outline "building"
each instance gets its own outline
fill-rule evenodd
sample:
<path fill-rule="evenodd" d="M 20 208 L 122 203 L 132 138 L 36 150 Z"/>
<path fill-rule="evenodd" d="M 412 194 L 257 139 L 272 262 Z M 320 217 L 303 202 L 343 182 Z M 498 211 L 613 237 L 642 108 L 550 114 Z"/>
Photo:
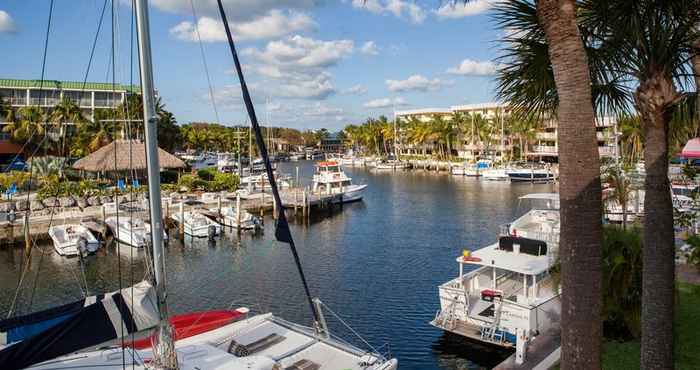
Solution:
<path fill-rule="evenodd" d="M 128 86 L 119 84 L 103 83 L 67 81 L 43 80 L 45 81 L 35 80 L 0 79 L 0 98 L 9 104 L 15 111 L 28 106 L 37 106 L 45 108 L 49 111 L 64 98 L 72 99 L 80 108 L 86 119 L 92 119 L 96 109 L 114 109 L 125 101 L 128 95 L 140 91 L 138 86 Z M 8 147 L 1 144 L 9 140 L 9 134 L 0 130 L 0 147 Z M 7 124 L 4 117 L 0 117 L 0 128 Z"/>
<path fill-rule="evenodd" d="M 330 133 L 325 137 L 320 140 L 319 147 L 322 152 L 331 153 L 338 153 L 342 152 L 343 148 L 343 141 L 341 136 L 337 133 Z"/>
<path fill-rule="evenodd" d="M 436 115 L 445 120 L 450 120 L 458 114 L 462 114 L 472 118 L 478 115 L 496 124 L 490 136 L 490 140 L 485 144 L 474 138 L 475 133 L 467 128 L 467 132 L 454 149 L 458 157 L 463 159 L 492 158 L 498 160 L 513 151 L 518 139 L 508 133 L 505 121 L 510 113 L 507 104 L 501 103 L 483 103 L 479 104 L 457 105 L 446 109 L 433 108 L 396 111 L 395 116 L 398 122 L 408 122 L 414 119 L 429 123 Z M 537 161 L 558 162 L 558 154 L 557 124 L 555 119 L 545 120 L 532 141 L 524 145 L 524 156 L 529 159 Z M 596 127 L 600 157 L 613 157 L 617 155 L 617 150 L 615 134 L 615 119 L 611 117 L 602 117 L 596 120 Z M 400 154 L 405 155 L 421 154 L 424 149 L 427 154 L 431 153 L 431 148 L 420 148 L 410 145 L 400 145 Z"/>

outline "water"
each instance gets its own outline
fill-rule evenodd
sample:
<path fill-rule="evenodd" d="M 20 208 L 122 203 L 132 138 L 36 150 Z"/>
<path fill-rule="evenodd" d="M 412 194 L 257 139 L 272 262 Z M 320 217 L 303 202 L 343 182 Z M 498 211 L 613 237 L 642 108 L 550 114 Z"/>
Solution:
<path fill-rule="evenodd" d="M 443 333 L 429 325 L 439 307 L 437 286 L 459 274 L 455 258 L 464 248 L 475 249 L 494 241 L 500 224 L 510 221 L 526 210 L 517 208 L 517 197 L 527 193 L 552 191 L 552 185 L 506 184 L 418 172 L 373 173 L 364 169 L 346 169 L 355 182 L 369 184 L 363 202 L 345 205 L 343 210 L 313 220 L 309 226 L 292 223 L 292 229 L 312 293 L 316 295 L 375 347 L 389 342 L 392 355 L 398 357 L 401 369 L 478 369 L 492 367 L 510 354 Z M 300 323 L 310 323 L 311 316 L 297 271 L 287 246 L 273 241 L 273 220 L 267 217 L 263 236 L 244 234 L 240 239 L 230 231 L 213 245 L 204 240 L 180 242 L 172 239 L 166 251 L 169 299 L 171 311 L 176 313 L 246 305 L 256 311 L 271 311 L 287 319 Z M 81 276 L 78 260 L 57 257 L 49 243 L 34 251 L 32 266 L 25 279 L 17 306 L 21 313 L 49 307 L 81 298 Z M 112 244 L 86 260 L 85 277 L 91 293 L 117 290 L 121 274 L 123 287 L 144 277 L 143 255 L 130 253 L 131 249 Z M 0 250 L 0 313 L 5 317 L 13 298 L 22 261 L 21 250 Z M 299 165 L 301 178 L 309 179 L 313 170 L 312 162 L 282 163 L 279 169 L 291 175 Z M 337 319 L 329 318 L 332 331 L 346 338 L 352 338 Z"/>

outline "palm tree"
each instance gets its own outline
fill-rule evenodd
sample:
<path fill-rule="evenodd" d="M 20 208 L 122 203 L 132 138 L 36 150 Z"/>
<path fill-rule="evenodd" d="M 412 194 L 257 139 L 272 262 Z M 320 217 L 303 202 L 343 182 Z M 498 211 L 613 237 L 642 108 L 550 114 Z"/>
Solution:
<path fill-rule="evenodd" d="M 586 50 L 577 23 L 577 2 L 573 0 L 539 0 L 534 4 L 525 0 L 510 0 L 497 9 L 497 20 L 504 30 L 520 30 L 505 37 L 505 56 L 502 62 L 507 66 L 499 71 L 499 95 L 517 111 L 557 114 L 560 168 L 560 212 L 561 216 L 560 253 L 562 280 L 562 344 L 561 369 L 600 369 L 602 327 L 601 322 L 601 246 L 602 240 L 600 167 L 595 128 L 595 116 L 592 101 L 591 75 Z"/>
<path fill-rule="evenodd" d="M 0 98 L 0 118 L 5 120 L 7 122 L 13 122 L 14 120 L 14 112 L 10 104 L 7 102 L 1 97 Z"/>
<path fill-rule="evenodd" d="M 638 115 L 624 114 L 620 114 L 617 119 L 619 129 L 621 133 L 621 151 L 624 163 L 629 166 L 641 160 L 643 152 L 643 135 L 641 123 Z"/>
<path fill-rule="evenodd" d="M 47 117 L 45 112 L 40 106 L 26 106 L 20 108 L 17 113 L 18 117 L 13 121 L 3 127 L 3 131 L 10 133 L 12 140 L 18 143 L 25 144 L 25 151 L 31 153 L 36 146 L 42 144 L 45 139 Z"/>
<path fill-rule="evenodd" d="M 603 178 L 603 181 L 610 185 L 612 189 L 605 198 L 606 201 L 615 203 L 621 207 L 622 215 L 622 222 L 623 230 L 626 230 L 628 215 L 627 213 L 630 196 L 632 192 L 632 185 L 630 180 L 619 166 L 611 166 L 606 172 Z"/>
<path fill-rule="evenodd" d="M 690 47 L 696 41 L 697 1 L 683 0 L 674 1 L 652 0 L 617 0 L 595 1 L 589 0 L 583 5 L 582 25 L 594 32 L 609 68 L 639 83 L 633 95 L 635 108 L 640 116 L 644 133 L 645 201 L 643 264 L 642 345 L 641 368 L 668 369 L 673 368 L 674 267 L 674 254 L 673 208 L 668 177 L 669 138 L 668 133 L 676 105 L 684 98 L 678 89 L 688 75 L 688 61 L 694 53 Z"/>
<path fill-rule="evenodd" d="M 74 101 L 66 97 L 64 97 L 52 110 L 49 116 L 49 120 L 57 126 L 58 126 L 59 135 L 59 139 L 62 140 L 59 153 L 59 156 L 65 156 L 65 146 L 67 133 L 66 126 L 67 123 L 72 123 L 77 126 L 85 121 L 81 110 Z"/>

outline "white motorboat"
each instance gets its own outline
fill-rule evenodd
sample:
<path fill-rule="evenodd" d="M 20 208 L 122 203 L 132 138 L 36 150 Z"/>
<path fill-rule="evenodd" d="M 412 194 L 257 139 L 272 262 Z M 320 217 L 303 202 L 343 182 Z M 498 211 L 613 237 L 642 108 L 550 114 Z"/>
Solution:
<path fill-rule="evenodd" d="M 257 228 L 260 226 L 260 222 L 258 218 L 254 216 L 249 212 L 239 207 L 222 207 L 220 221 L 225 226 L 246 230 L 252 230 Z M 220 211 L 215 208 L 211 208 L 210 211 L 216 213 Z M 240 214 L 238 214 L 238 209 L 240 209 Z"/>
<path fill-rule="evenodd" d="M 510 177 L 508 174 L 506 169 L 498 168 L 491 168 L 481 172 L 481 175 L 484 180 L 493 181 L 509 181 Z"/>
<path fill-rule="evenodd" d="M 316 193 L 327 194 L 342 194 L 342 198 L 337 201 L 345 203 L 362 200 L 364 191 L 368 185 L 354 185 L 351 178 L 347 176 L 336 161 L 324 161 L 317 164 L 315 173 L 313 177 L 312 191 Z"/>
<path fill-rule="evenodd" d="M 408 162 L 404 162 L 397 160 L 386 160 L 388 161 L 384 161 L 375 163 L 374 168 L 377 170 L 401 170 L 408 169 L 410 165 L 409 164 Z"/>
<path fill-rule="evenodd" d="M 556 262 L 559 242 L 559 227 L 558 194 L 542 194 L 531 194 L 520 198 L 547 203 L 537 206 L 510 224 L 503 226 L 498 242 L 472 252 L 466 251 L 456 260 L 459 265 L 459 276 L 439 286 L 440 309 L 431 324 L 441 329 L 479 341 L 506 347 L 515 347 L 518 340 L 526 341 L 559 325 L 561 310 L 560 292 L 549 272 Z M 465 267 L 475 269 L 465 271 Z"/>
<path fill-rule="evenodd" d="M 213 167 L 217 167 L 218 160 L 216 155 L 209 153 L 201 153 L 201 154 L 189 157 L 187 161 L 192 168 L 196 170 Z"/>
<path fill-rule="evenodd" d="M 555 176 L 550 168 L 518 168 L 505 171 L 509 177 L 511 182 L 549 182 L 555 180 Z"/>
<path fill-rule="evenodd" d="M 475 163 L 470 163 L 466 162 L 458 165 L 452 166 L 450 169 L 450 173 L 456 176 L 460 176 L 479 177 L 484 171 L 488 170 L 491 166 L 491 162 L 489 161 L 482 160 Z"/>
<path fill-rule="evenodd" d="M 150 240 L 150 235 L 151 229 L 150 225 L 139 218 L 123 215 L 125 216 L 117 217 L 113 216 L 106 219 L 105 222 L 116 240 L 131 247 L 140 248 L 146 246 L 148 240 Z M 164 239 L 168 238 L 164 231 Z"/>
<path fill-rule="evenodd" d="M 100 244 L 97 239 L 88 228 L 82 225 L 73 224 L 71 225 L 60 225 L 49 228 L 48 233 L 52 240 L 55 249 L 58 254 L 62 256 L 75 256 L 93 253 L 99 248 Z"/>
<path fill-rule="evenodd" d="M 196 211 L 186 211 L 181 214 L 178 212 L 174 212 L 171 216 L 176 222 L 183 225 L 185 235 L 186 234 L 195 237 L 212 237 L 220 234 L 221 230 L 221 226 L 216 222 Z"/>
<path fill-rule="evenodd" d="M 224 173 L 235 173 L 238 168 L 238 161 L 236 157 L 232 154 L 228 153 L 219 153 L 217 156 L 217 164 L 216 166 L 218 171 Z"/>

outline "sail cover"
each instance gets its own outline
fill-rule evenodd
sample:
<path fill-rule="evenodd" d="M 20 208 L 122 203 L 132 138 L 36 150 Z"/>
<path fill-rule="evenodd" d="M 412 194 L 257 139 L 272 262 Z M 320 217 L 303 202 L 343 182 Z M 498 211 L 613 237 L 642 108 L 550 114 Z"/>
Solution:
<path fill-rule="evenodd" d="M 81 301 L 25 316 L 14 318 L 0 322 L 0 332 L 7 338 L 7 342 L 15 342 L 0 351 L 0 369 L 20 369 L 112 340 L 140 331 L 154 327 L 159 321 L 156 295 L 153 287 L 147 280 L 133 286 L 101 296 L 92 296 Z"/>

